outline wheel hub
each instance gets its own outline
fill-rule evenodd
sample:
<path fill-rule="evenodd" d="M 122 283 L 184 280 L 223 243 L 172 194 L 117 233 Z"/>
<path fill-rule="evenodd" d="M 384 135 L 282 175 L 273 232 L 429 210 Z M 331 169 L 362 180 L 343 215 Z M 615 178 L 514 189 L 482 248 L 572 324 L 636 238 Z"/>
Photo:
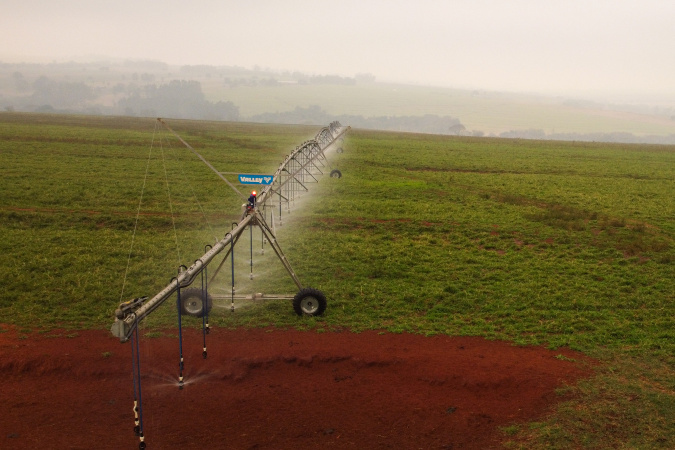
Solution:
<path fill-rule="evenodd" d="M 318 308 L 318 302 L 315 298 L 311 297 L 307 297 L 301 301 L 301 307 L 302 309 L 305 314 L 310 314 L 310 315 L 316 312 Z"/>

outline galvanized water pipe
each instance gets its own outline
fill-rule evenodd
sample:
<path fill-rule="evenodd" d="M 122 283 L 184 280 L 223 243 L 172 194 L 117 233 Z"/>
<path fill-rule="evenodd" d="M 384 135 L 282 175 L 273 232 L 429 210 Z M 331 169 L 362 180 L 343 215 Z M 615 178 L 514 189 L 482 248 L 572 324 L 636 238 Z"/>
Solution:
<path fill-rule="evenodd" d="M 195 261 L 194 264 L 174 278 L 167 286 L 151 299 L 146 302 L 135 311 L 124 316 L 119 309 L 116 312 L 116 318 L 111 328 L 112 334 L 117 337 L 123 342 L 127 341 L 138 324 L 142 320 L 157 308 L 179 288 L 188 286 L 193 282 L 195 278 L 230 242 L 244 230 L 254 217 L 254 215 L 247 215 L 239 222 L 237 226 L 200 258 Z"/>

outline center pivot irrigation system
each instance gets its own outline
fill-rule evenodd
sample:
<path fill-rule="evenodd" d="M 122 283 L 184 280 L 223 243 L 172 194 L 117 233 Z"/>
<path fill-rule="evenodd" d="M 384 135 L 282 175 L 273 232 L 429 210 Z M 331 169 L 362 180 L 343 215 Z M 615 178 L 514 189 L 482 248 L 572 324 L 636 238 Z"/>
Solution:
<path fill-rule="evenodd" d="M 134 382 L 134 408 L 135 420 L 134 433 L 140 438 L 139 449 L 145 449 L 141 395 L 139 342 L 138 329 L 140 322 L 154 311 L 175 293 L 178 316 L 180 367 L 178 386 L 181 390 L 184 386 L 183 375 L 184 365 L 182 345 L 182 333 L 181 314 L 202 318 L 203 332 L 203 358 L 207 357 L 206 336 L 209 332 L 208 315 L 212 307 L 213 296 L 208 291 L 208 286 L 230 258 L 232 274 L 232 292 L 230 296 L 234 312 L 234 299 L 292 299 L 294 312 L 299 315 L 317 316 L 324 313 L 326 306 L 326 297 L 320 290 L 303 286 L 288 261 L 276 239 L 274 215 L 278 205 L 278 220 L 280 224 L 284 204 L 290 211 L 290 203 L 303 193 L 308 192 L 310 186 L 329 170 L 330 177 L 339 178 L 343 175 L 339 170 L 330 167 L 325 153 L 334 146 L 336 153 L 342 153 L 342 147 L 337 145 L 349 129 L 336 121 L 321 129 L 313 140 L 306 141 L 287 156 L 272 176 L 251 176 L 244 178 L 244 182 L 260 180 L 265 186 L 259 194 L 253 194 L 247 199 L 223 174 L 217 170 L 159 117 L 158 122 L 207 165 L 243 199 L 247 201 L 242 207 L 242 217 L 220 241 L 205 247 L 205 253 L 189 267 L 180 266 L 177 276 L 171 279 L 168 285 L 152 298 L 140 297 L 121 303 L 116 310 L 111 332 L 123 342 L 132 341 L 132 370 Z M 248 227 L 251 231 L 255 225 L 262 231 L 263 242 L 268 242 L 299 290 L 295 295 L 273 295 L 257 293 L 245 296 L 235 295 L 234 278 L 234 246 Z M 207 273 L 208 266 L 224 251 L 222 260 L 209 280 Z M 190 287 L 200 275 L 201 282 L 199 287 Z M 267 223 L 268 211 L 271 225 Z M 253 251 L 251 238 L 251 256 Z"/>

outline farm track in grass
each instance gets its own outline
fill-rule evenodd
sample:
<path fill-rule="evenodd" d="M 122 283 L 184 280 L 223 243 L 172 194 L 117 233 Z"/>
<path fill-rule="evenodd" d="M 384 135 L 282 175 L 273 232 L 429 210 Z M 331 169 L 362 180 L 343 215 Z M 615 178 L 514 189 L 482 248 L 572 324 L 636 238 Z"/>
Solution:
<path fill-rule="evenodd" d="M 269 302 L 213 317 L 212 326 L 297 328 L 327 331 L 344 329 L 450 335 L 473 335 L 531 345 L 572 348 L 600 360 L 595 376 L 560 393 L 568 399 L 541 422 L 504 428 L 512 447 L 571 448 L 675 448 L 675 245 L 675 149 L 671 146 L 629 145 L 451 137 L 352 130 L 345 142 L 345 153 L 331 157 L 331 165 L 344 173 L 341 179 L 324 178 L 312 189 L 315 193 L 284 218 L 279 240 L 301 282 L 325 291 L 330 303 L 325 316 L 298 320 L 285 302 Z M 36 328 L 108 328 L 120 297 L 126 264 L 130 265 L 123 296 L 155 295 L 175 273 L 177 265 L 191 263 L 215 237 L 224 235 L 240 212 L 241 200 L 199 161 L 177 143 L 155 131 L 152 119 L 35 115 L 1 113 L 0 118 L 0 198 L 2 271 L 7 276 L 0 305 L 3 320 L 28 332 Z M 313 127 L 178 121 L 172 127 L 221 171 L 254 172 L 272 171 L 293 148 L 316 134 Z M 269 256 L 253 258 L 263 287 L 270 292 L 293 292 L 294 287 Z M 176 318 L 161 311 L 147 326 L 170 326 Z M 133 252 L 129 248 L 144 180 L 145 187 Z"/>

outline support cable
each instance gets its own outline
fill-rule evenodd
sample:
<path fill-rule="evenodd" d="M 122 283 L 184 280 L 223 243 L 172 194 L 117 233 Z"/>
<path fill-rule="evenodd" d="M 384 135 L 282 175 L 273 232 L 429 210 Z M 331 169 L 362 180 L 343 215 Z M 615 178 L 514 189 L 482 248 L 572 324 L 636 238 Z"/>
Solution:
<path fill-rule="evenodd" d="M 191 146 L 185 141 L 172 129 L 160 118 L 156 120 L 163 125 L 170 132 L 182 143 L 190 150 L 195 154 L 210 168 L 238 194 L 242 199 L 247 200 L 246 196 L 243 194 L 229 181 L 218 171 L 200 154 Z"/>
<path fill-rule="evenodd" d="M 180 160 L 178 156 L 178 150 L 171 146 L 171 142 L 167 139 L 166 141 L 169 147 L 173 150 L 175 159 L 178 163 L 184 183 L 189 187 L 192 197 L 197 204 L 201 213 L 202 217 L 207 225 L 211 234 L 213 235 L 216 242 L 218 241 L 218 239 L 209 220 L 208 220 L 205 212 L 203 207 L 196 194 L 193 184 L 189 181 L 185 172 L 184 166 Z"/>
<path fill-rule="evenodd" d="M 231 251 L 233 251 L 233 246 L 226 250 L 222 260 L 215 270 L 210 279 L 208 283 L 213 283 L 216 277 L 220 272 L 226 262 Z M 227 233 L 226 236 L 231 234 L 232 238 L 232 243 L 236 244 L 241 236 L 241 232 L 237 234 L 232 236 L 231 233 Z"/>
<path fill-rule="evenodd" d="M 173 227 L 175 241 L 177 254 L 178 264 L 180 265 L 181 260 L 178 240 L 175 219 L 173 212 L 173 208 L 169 183 L 164 154 L 162 142 L 160 139 L 160 146 L 162 158 L 162 161 L 164 172 L 166 189 L 171 216 Z"/>
<path fill-rule="evenodd" d="M 137 230 L 144 193 L 148 176 L 151 157 L 154 144 L 155 136 L 158 127 L 156 123 L 147 160 L 145 173 L 140 196 L 132 236 L 126 267 L 124 275 L 120 298 L 120 304 L 123 298 L 127 277 L 129 270 L 130 262 L 135 240 L 135 235 Z"/>

